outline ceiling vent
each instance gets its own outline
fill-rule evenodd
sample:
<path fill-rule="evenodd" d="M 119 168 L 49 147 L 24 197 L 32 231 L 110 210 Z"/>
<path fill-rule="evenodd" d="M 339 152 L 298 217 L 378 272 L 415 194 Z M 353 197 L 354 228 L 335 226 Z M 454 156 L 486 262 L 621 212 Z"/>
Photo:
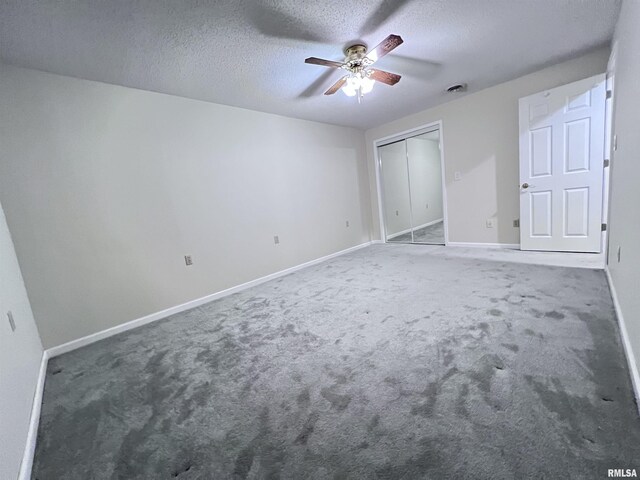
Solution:
<path fill-rule="evenodd" d="M 467 84 L 462 83 L 464 84 L 455 84 L 447 88 L 446 91 L 449 93 L 458 93 L 465 92 L 467 89 Z"/>

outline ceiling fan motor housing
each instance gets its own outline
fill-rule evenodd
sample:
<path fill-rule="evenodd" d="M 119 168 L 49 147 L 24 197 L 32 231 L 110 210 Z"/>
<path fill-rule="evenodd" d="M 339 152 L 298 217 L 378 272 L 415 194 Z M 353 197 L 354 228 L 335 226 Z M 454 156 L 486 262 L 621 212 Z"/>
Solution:
<path fill-rule="evenodd" d="M 367 67 L 372 62 L 368 62 L 366 57 L 367 49 L 365 45 L 360 44 L 356 44 L 346 48 L 345 53 L 346 57 L 344 61 L 346 69 L 355 72 Z"/>

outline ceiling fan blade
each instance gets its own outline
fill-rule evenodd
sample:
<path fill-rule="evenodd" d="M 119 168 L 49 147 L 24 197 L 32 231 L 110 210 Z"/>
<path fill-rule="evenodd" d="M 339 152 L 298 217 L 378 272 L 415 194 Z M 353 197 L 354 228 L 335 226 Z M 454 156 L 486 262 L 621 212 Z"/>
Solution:
<path fill-rule="evenodd" d="M 345 84 L 346 80 L 348 77 L 348 75 L 346 75 L 341 78 L 327 90 L 324 94 L 325 95 L 331 95 L 335 93 Z"/>
<path fill-rule="evenodd" d="M 387 55 L 384 59 L 380 61 L 380 65 L 384 64 L 384 67 L 390 71 L 403 71 L 402 77 L 409 76 L 422 80 L 432 79 L 441 69 L 442 65 L 439 63 L 422 58 L 410 57 L 395 52 L 391 55 Z"/>
<path fill-rule="evenodd" d="M 322 59 L 315 57 L 310 57 L 306 59 L 305 58 L 305 63 L 317 65 L 324 66 L 332 68 L 339 68 L 343 66 L 343 63 L 339 62 Z"/>
<path fill-rule="evenodd" d="M 248 4 L 246 14 L 248 20 L 259 32 L 266 36 L 308 42 L 318 42 L 325 43 L 331 40 L 324 32 L 318 32 L 318 25 L 306 23 L 302 19 L 293 17 L 283 12 L 272 6 L 268 6 L 257 2 L 245 2 Z"/>
<path fill-rule="evenodd" d="M 323 71 L 323 73 L 304 90 L 297 97 L 301 99 L 315 97 L 323 88 L 329 80 L 334 74 L 333 70 L 329 69 Z"/>
<path fill-rule="evenodd" d="M 391 34 L 386 38 L 378 45 L 365 56 L 372 64 L 390 52 L 398 46 L 403 43 L 403 39 L 398 35 Z"/>
<path fill-rule="evenodd" d="M 411 0 L 382 0 L 378 7 L 370 16 L 366 21 L 360 30 L 360 35 L 368 35 L 375 31 L 388 21 L 392 17 L 396 15 Z"/>
<path fill-rule="evenodd" d="M 376 81 L 392 86 L 399 82 L 401 76 L 397 74 L 385 71 L 374 69 L 369 69 L 371 72 L 370 78 L 374 79 Z"/>

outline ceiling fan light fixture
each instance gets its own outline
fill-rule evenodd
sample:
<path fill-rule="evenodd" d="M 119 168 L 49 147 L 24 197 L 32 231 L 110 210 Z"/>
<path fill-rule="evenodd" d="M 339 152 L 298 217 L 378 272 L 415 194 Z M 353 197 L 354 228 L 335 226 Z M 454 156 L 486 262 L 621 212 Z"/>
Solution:
<path fill-rule="evenodd" d="M 351 84 L 348 80 L 342 88 L 343 93 L 348 96 L 351 97 L 355 96 L 358 92 L 358 89 L 354 87 L 352 83 Z"/>
<path fill-rule="evenodd" d="M 368 72 L 359 71 L 354 73 L 353 73 L 346 78 L 345 84 L 342 88 L 342 90 L 347 96 L 352 97 L 358 95 L 358 97 L 362 97 L 363 95 L 371 92 L 376 81 L 369 77 Z"/>
<path fill-rule="evenodd" d="M 362 78 L 361 83 L 362 94 L 366 94 L 371 92 L 375 84 L 375 80 L 372 79 L 368 76 L 366 76 Z"/>

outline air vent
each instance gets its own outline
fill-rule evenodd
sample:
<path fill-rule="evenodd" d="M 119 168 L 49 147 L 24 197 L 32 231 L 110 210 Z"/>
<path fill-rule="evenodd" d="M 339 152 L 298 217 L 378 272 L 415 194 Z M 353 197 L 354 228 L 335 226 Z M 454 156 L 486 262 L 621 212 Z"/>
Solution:
<path fill-rule="evenodd" d="M 458 93 L 463 92 L 467 90 L 467 84 L 454 84 L 445 90 L 449 93 Z"/>

